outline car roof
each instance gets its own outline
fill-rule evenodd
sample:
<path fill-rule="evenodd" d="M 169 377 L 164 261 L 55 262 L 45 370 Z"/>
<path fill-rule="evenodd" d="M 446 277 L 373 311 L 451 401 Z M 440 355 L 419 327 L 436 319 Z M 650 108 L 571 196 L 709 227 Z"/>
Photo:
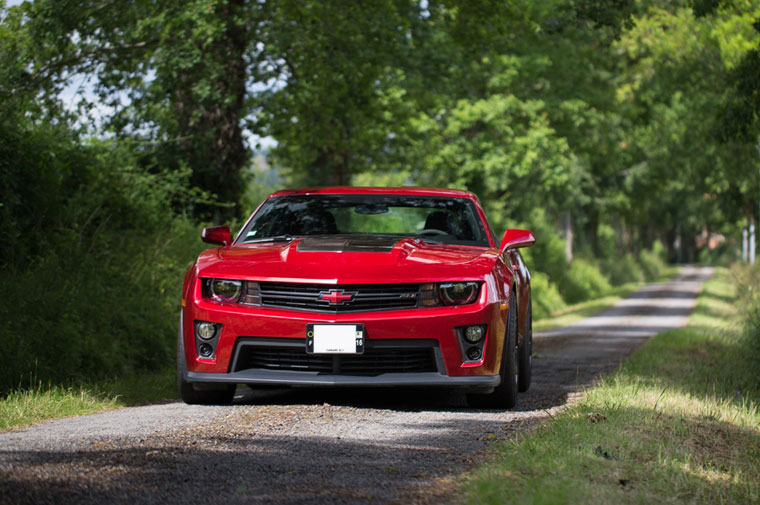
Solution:
<path fill-rule="evenodd" d="M 331 194 L 371 194 L 414 195 L 421 195 L 466 198 L 478 200 L 472 192 L 463 190 L 443 188 L 415 187 L 365 187 L 335 186 L 333 187 L 311 187 L 305 188 L 284 190 L 276 192 L 271 195 L 273 197 L 292 195 Z"/>

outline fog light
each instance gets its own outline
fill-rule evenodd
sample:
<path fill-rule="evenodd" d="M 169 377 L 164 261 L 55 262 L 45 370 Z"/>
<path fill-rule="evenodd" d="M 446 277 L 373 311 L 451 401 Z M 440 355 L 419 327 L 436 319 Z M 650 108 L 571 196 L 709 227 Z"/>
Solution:
<path fill-rule="evenodd" d="M 467 351 L 467 356 L 469 360 L 474 361 L 480 359 L 481 355 L 481 350 L 477 347 L 470 347 Z"/>
<path fill-rule="evenodd" d="M 482 326 L 470 326 L 465 328 L 464 335 L 465 339 L 469 342 L 473 344 L 479 342 L 483 338 L 484 332 Z"/>
<path fill-rule="evenodd" d="M 201 357 L 206 358 L 211 357 L 213 353 L 213 349 L 211 345 L 207 344 L 203 344 L 199 346 L 199 353 Z"/>
<path fill-rule="evenodd" d="M 216 332 L 216 325 L 212 323 L 208 322 L 200 322 L 197 326 L 197 333 L 200 338 L 204 340 L 208 340 L 214 337 Z"/>

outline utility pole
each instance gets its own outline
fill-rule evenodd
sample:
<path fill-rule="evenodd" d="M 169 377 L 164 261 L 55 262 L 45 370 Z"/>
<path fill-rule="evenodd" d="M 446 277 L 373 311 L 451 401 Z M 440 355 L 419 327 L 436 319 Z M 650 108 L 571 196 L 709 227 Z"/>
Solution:
<path fill-rule="evenodd" d="M 754 216 L 752 216 L 750 221 L 749 228 L 749 261 L 750 265 L 754 265 L 755 261 L 756 245 L 755 222 Z"/>
<path fill-rule="evenodd" d="M 756 242 L 755 231 L 755 217 L 751 215 L 750 227 L 749 234 L 750 234 L 749 241 L 750 239 L 749 248 L 749 261 L 751 265 L 754 265 L 755 259 Z M 760 155 L 760 136 L 758 136 L 757 146 L 758 152 L 759 157 Z M 760 198 L 758 201 L 758 214 L 760 217 Z M 759 165 L 758 172 L 759 177 L 758 181 L 760 182 L 760 167 Z"/>

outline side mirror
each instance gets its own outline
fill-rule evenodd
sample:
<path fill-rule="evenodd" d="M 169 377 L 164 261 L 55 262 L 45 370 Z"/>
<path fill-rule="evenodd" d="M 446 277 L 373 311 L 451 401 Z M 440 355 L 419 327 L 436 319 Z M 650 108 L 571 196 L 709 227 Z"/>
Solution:
<path fill-rule="evenodd" d="M 504 254 L 505 250 L 533 246 L 536 240 L 531 231 L 518 229 L 507 229 L 502 240 L 500 247 L 500 253 Z"/>
<path fill-rule="evenodd" d="M 230 227 L 228 226 L 215 226 L 213 227 L 208 227 L 204 228 L 201 234 L 202 240 L 207 243 L 225 246 L 230 245 L 232 241 Z"/>

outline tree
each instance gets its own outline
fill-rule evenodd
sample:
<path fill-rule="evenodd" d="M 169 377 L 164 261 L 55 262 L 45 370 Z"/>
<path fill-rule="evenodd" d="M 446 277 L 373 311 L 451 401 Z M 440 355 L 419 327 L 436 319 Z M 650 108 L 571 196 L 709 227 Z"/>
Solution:
<path fill-rule="evenodd" d="M 177 168 L 188 166 L 192 171 L 191 184 L 213 192 L 219 201 L 228 205 L 219 210 L 232 216 L 242 190 L 241 170 L 248 162 L 249 152 L 243 138 L 243 119 L 248 115 L 247 88 L 258 68 L 251 58 L 256 52 L 256 39 L 261 3 L 240 0 L 223 0 L 182 2 L 164 1 L 139 1 L 126 4 L 104 0 L 77 1 L 41 0 L 23 6 L 32 60 L 29 83 L 44 81 L 54 83 L 47 91 L 48 95 L 59 91 L 76 77 L 91 82 L 98 95 L 107 130 L 118 138 L 138 140 L 147 154 L 158 157 L 162 165 Z M 208 213 L 213 208 L 203 207 L 200 212 Z"/>

